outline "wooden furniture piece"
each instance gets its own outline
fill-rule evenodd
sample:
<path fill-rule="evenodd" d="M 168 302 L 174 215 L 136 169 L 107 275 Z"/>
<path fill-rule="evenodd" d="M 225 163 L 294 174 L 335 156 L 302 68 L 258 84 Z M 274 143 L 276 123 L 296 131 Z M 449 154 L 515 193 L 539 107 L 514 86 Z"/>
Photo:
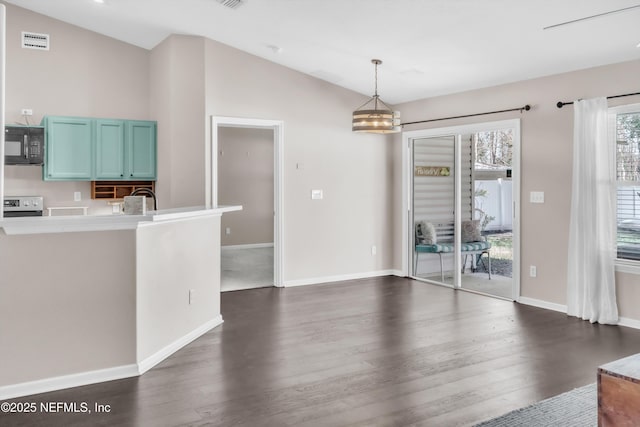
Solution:
<path fill-rule="evenodd" d="M 155 191 L 155 181 L 91 181 L 91 199 L 122 199 L 126 196 L 129 196 L 135 189 L 146 188 Z"/>
<path fill-rule="evenodd" d="M 636 354 L 598 367 L 598 426 L 603 427 L 613 426 L 617 427 L 636 426 L 640 425 L 640 354 Z"/>

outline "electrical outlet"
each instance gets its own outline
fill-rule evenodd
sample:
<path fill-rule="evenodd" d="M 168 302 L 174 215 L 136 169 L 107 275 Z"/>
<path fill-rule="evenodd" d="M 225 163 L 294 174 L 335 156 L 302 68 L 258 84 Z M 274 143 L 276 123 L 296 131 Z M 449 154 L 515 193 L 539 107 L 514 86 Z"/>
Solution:
<path fill-rule="evenodd" d="M 25 108 L 21 110 L 21 114 L 24 116 L 31 116 L 33 115 L 33 111 L 34 110 Z"/>
<path fill-rule="evenodd" d="M 374 244 L 371 248 L 371 255 L 376 255 L 377 253 L 377 248 Z"/>
<path fill-rule="evenodd" d="M 195 301 L 195 291 L 194 289 L 190 289 L 189 292 L 189 305 L 193 304 Z"/>
<path fill-rule="evenodd" d="M 533 265 L 531 265 L 530 268 L 530 277 L 534 278 L 537 277 L 537 267 Z"/>
<path fill-rule="evenodd" d="M 81 193 L 80 191 L 76 191 L 75 193 L 74 191 L 74 201 L 81 201 L 82 197 L 81 199 Z"/>
<path fill-rule="evenodd" d="M 226 235 L 230 235 L 231 233 L 231 229 L 230 227 L 226 227 L 225 232 Z"/>

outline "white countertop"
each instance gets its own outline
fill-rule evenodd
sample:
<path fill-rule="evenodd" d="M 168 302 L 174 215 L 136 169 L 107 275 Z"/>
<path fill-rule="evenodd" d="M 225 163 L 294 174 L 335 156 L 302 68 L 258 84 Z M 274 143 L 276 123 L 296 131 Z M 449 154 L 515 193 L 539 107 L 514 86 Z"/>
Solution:
<path fill-rule="evenodd" d="M 30 217 L 6 218 L 0 219 L 0 226 L 7 235 L 34 234 L 91 231 L 122 230 L 135 229 L 141 226 L 150 225 L 163 221 L 176 220 L 207 216 L 218 216 L 224 213 L 242 210 L 242 206 L 221 206 L 214 208 L 207 208 L 202 206 L 149 211 L 146 215 L 126 215 L 122 214 L 86 216 L 82 215 Z"/>

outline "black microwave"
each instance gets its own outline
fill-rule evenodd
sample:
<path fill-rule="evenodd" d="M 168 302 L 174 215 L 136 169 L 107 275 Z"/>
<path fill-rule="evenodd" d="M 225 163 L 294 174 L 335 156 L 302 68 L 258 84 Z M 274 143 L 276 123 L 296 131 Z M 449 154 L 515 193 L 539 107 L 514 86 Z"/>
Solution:
<path fill-rule="evenodd" d="M 42 165 L 44 161 L 44 146 L 45 136 L 44 127 L 38 126 L 29 126 L 7 125 L 5 128 L 5 140 L 4 144 L 5 164 L 10 165 Z"/>

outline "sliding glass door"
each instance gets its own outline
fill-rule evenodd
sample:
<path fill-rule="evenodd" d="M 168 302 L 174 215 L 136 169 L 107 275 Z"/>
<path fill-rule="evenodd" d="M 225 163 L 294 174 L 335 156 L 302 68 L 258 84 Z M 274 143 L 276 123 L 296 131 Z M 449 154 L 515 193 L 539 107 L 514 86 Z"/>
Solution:
<path fill-rule="evenodd" d="M 456 223 L 457 201 L 456 156 L 459 144 L 455 135 L 416 139 L 411 141 L 412 220 L 413 228 L 413 276 L 454 287 L 458 284 L 456 275 L 458 259 L 455 255 L 457 230 Z"/>
<path fill-rule="evenodd" d="M 514 193 L 513 179 L 514 169 L 513 155 L 514 131 L 510 128 L 477 131 L 470 135 L 470 150 L 473 161 L 470 165 L 472 196 L 471 201 L 472 213 L 468 219 L 473 220 L 469 230 L 477 233 L 477 237 L 464 236 L 463 241 L 480 239 L 482 248 L 472 256 L 462 253 L 463 264 L 461 286 L 464 289 L 510 299 L 514 299 L 513 265 L 514 257 L 513 245 Z"/>
<path fill-rule="evenodd" d="M 415 131 L 405 136 L 407 143 L 407 179 L 409 210 L 407 223 L 409 275 L 414 278 L 438 284 L 515 300 L 519 292 L 517 255 L 519 198 L 518 185 L 519 121 L 511 121 L 447 128 L 455 132 L 439 134 L 438 130 Z"/>

